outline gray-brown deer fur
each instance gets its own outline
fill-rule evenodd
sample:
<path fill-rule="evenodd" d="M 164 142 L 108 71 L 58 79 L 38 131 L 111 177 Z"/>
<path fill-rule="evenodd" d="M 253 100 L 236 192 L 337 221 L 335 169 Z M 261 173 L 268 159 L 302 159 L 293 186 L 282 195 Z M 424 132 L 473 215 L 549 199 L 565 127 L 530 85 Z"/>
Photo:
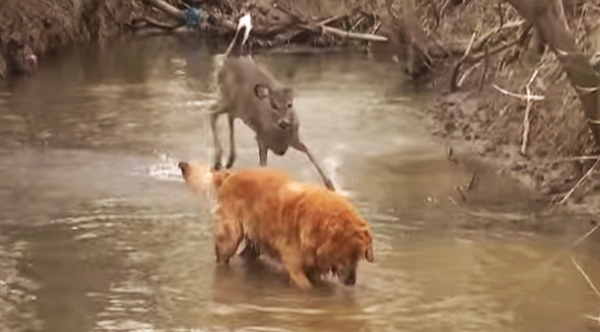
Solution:
<path fill-rule="evenodd" d="M 324 173 L 313 155 L 299 137 L 299 123 L 297 115 L 294 109 L 294 90 L 278 81 L 262 66 L 256 63 L 251 56 L 242 54 L 242 49 L 249 32 L 249 16 L 247 25 L 240 24 L 234 38 L 225 55 L 225 59 L 217 74 L 217 81 L 220 91 L 220 98 L 211 115 L 211 125 L 215 147 L 215 169 L 221 168 L 222 149 L 216 128 L 216 122 L 219 115 L 224 114 L 228 115 L 230 150 L 226 168 L 232 167 L 235 161 L 236 155 L 234 136 L 234 122 L 236 118 L 240 119 L 256 133 L 256 138 L 258 145 L 260 166 L 266 166 L 268 150 L 272 151 L 277 155 L 284 155 L 290 146 L 306 154 L 317 170 L 328 188 L 334 189 L 333 183 Z M 237 41 L 241 36 L 241 27 L 246 29 L 244 39 L 241 43 Z"/>

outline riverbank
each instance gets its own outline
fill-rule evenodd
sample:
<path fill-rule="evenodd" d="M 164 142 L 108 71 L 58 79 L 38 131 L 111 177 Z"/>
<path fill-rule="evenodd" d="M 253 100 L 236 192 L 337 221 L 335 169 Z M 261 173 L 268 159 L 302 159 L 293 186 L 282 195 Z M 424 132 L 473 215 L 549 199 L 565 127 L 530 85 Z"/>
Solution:
<path fill-rule="evenodd" d="M 527 187 L 541 194 L 543 199 L 549 204 L 569 205 L 573 208 L 593 213 L 597 213 L 600 200 L 600 175 L 595 171 L 598 152 L 580 101 L 566 74 L 552 50 L 543 47 L 532 33 L 521 47 L 490 55 L 486 60 L 458 67 L 459 59 L 442 63 L 437 70 L 434 80 L 434 87 L 440 94 L 435 103 L 427 112 L 430 116 L 432 131 L 453 148 L 454 157 L 475 158 L 484 162 L 502 173 L 517 179 Z M 568 12 L 570 27 L 586 52 L 593 53 L 599 15 L 578 11 Z M 467 40 L 470 34 L 464 32 L 454 34 L 455 38 Z M 479 30 L 494 29 L 490 26 Z M 528 92 L 532 97 L 527 101 Z M 485 22 L 493 22 L 491 17 Z"/>
<path fill-rule="evenodd" d="M 30 74 L 34 73 L 39 58 L 64 46 L 89 42 L 108 37 L 124 30 L 134 17 L 145 10 L 140 1 L 120 0 L 105 1 L 83 0 L 55 1 L 51 0 L 30 1 L 5 0 L 0 3 L 0 77 L 10 75 Z"/>

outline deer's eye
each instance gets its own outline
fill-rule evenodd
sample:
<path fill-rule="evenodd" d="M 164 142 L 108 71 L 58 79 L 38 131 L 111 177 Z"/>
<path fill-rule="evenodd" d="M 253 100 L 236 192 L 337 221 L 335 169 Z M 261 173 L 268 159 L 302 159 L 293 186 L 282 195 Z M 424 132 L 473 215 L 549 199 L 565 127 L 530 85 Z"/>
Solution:
<path fill-rule="evenodd" d="M 292 108 L 292 103 L 288 103 L 287 106 L 287 108 Z"/>

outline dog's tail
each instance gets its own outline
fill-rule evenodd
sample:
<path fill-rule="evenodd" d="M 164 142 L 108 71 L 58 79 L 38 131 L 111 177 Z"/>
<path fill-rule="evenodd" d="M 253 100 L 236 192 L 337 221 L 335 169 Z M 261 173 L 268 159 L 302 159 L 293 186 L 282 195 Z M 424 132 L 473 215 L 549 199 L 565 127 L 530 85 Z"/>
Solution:
<path fill-rule="evenodd" d="M 228 48 L 225 54 L 225 57 L 232 56 L 238 56 L 242 55 L 243 47 L 247 40 L 252 29 L 251 16 L 248 12 L 239 20 L 235 35 Z"/>

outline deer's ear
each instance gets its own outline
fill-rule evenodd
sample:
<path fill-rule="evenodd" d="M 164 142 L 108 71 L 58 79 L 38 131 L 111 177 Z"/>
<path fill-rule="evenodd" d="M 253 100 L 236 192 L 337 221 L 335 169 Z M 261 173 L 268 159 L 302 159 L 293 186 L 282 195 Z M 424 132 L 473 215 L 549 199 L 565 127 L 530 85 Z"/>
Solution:
<path fill-rule="evenodd" d="M 263 99 L 267 98 L 270 94 L 271 90 L 269 86 L 264 84 L 256 84 L 254 88 L 255 94 L 259 99 Z"/>

